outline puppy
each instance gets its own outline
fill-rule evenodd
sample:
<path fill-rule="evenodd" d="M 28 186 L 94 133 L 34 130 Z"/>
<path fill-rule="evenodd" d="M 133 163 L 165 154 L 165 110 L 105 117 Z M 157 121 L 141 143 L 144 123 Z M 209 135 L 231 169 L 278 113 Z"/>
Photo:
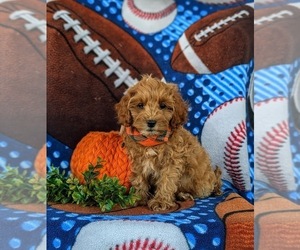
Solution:
<path fill-rule="evenodd" d="M 129 89 L 116 106 L 118 121 L 125 128 L 122 133 L 126 150 L 132 162 L 132 168 L 131 183 L 140 199 L 139 205 L 148 205 L 149 208 L 155 211 L 167 210 L 175 206 L 176 199 L 181 200 L 187 200 L 221 194 L 221 172 L 219 168 L 214 171 L 211 166 L 211 162 L 207 153 L 201 146 L 196 138 L 189 133 L 183 126 L 187 119 L 187 105 L 182 98 L 175 84 L 167 84 L 157 79 L 150 76 L 146 75 L 135 85 Z"/>

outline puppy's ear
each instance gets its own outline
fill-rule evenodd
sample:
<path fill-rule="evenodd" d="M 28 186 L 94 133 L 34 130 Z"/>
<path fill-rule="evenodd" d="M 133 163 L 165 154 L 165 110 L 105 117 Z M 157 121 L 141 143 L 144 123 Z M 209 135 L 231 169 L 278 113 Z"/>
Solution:
<path fill-rule="evenodd" d="M 118 123 L 125 126 L 130 126 L 132 123 L 132 119 L 128 106 L 130 98 L 130 96 L 128 93 L 121 98 L 120 102 L 115 105 L 115 107 L 117 114 Z"/>
<path fill-rule="evenodd" d="M 170 84 L 171 92 L 172 95 L 174 99 L 174 111 L 173 116 L 170 122 L 170 125 L 172 129 L 175 129 L 182 125 L 186 123 L 187 119 L 188 111 L 188 106 L 186 102 L 183 99 L 180 93 L 179 92 L 177 85 L 174 84 Z"/>

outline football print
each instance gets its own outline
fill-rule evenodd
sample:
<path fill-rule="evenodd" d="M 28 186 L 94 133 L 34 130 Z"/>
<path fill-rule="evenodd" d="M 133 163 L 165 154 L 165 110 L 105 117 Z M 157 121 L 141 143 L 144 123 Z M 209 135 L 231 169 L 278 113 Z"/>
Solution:
<path fill-rule="evenodd" d="M 46 131 L 45 127 L 46 113 L 45 107 L 46 93 L 46 31 L 45 8 L 45 3 L 38 0 L 22 0 L 16 1 L 0 0 L 0 41 L 1 47 L 0 54 L 1 62 L 0 73 L 1 77 L 0 86 L 0 115 L 1 119 L 0 132 L 23 143 L 39 149 L 45 142 L 45 135 Z"/>
<path fill-rule="evenodd" d="M 252 7 L 246 5 L 215 12 L 201 19 L 192 25 L 183 33 L 175 47 L 172 57 L 171 64 L 173 69 L 185 73 L 203 74 L 218 73 L 236 65 L 248 63 L 253 57 L 253 18 L 254 12 Z"/>
<path fill-rule="evenodd" d="M 162 73 L 154 60 L 148 53 L 134 38 L 110 21 L 87 8 L 71 0 L 49 2 L 47 8 L 47 29 L 48 35 L 47 54 L 48 58 L 47 69 L 47 97 L 48 107 L 47 117 L 48 133 L 73 149 L 82 137 L 91 131 L 110 131 L 119 129 L 115 117 L 114 105 L 120 100 L 127 88 L 133 85 L 141 75 L 149 73 L 158 78 L 162 78 Z"/>
<path fill-rule="evenodd" d="M 300 56 L 300 47 L 299 43 L 300 37 L 299 29 L 300 15 L 300 8 L 290 5 L 283 5 L 285 6 L 262 9 L 257 9 L 255 12 L 254 26 L 255 32 L 254 31 L 255 49 L 255 70 L 257 70 L 274 65 L 291 63 Z M 277 50 L 274 52 L 274 47 Z"/>

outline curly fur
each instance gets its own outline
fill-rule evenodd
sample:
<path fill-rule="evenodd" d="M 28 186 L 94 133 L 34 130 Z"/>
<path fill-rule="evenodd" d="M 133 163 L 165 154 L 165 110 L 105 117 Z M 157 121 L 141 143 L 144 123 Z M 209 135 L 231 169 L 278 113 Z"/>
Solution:
<path fill-rule="evenodd" d="M 221 172 L 219 168 L 214 171 L 211 166 L 210 160 L 207 153 L 195 137 L 190 134 L 183 126 L 187 119 L 188 107 L 181 96 L 176 85 L 163 83 L 158 79 L 149 76 L 145 76 L 135 85 L 131 87 L 116 106 L 117 115 L 119 123 L 124 126 L 131 126 L 135 128 L 143 135 L 148 137 L 158 135 L 170 128 L 172 133 L 167 142 L 156 146 L 146 147 L 139 144 L 123 132 L 125 146 L 132 162 L 132 169 L 131 184 L 135 188 L 137 193 L 141 198 L 140 205 L 147 205 L 151 209 L 157 211 L 169 209 L 176 205 L 176 199 L 184 200 L 207 197 L 213 194 L 218 195 L 221 193 Z M 148 120 L 155 121 L 155 126 L 149 127 Z"/>

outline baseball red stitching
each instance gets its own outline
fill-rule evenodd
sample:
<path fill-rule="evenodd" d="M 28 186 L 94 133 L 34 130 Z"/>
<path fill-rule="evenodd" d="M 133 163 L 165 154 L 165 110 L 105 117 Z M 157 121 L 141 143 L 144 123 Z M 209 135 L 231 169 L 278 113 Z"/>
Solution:
<path fill-rule="evenodd" d="M 224 162 L 225 168 L 232 180 L 234 185 L 240 190 L 244 191 L 245 190 L 246 190 L 245 182 L 243 179 L 243 174 L 241 169 L 240 168 L 240 150 L 246 138 L 246 126 L 245 121 L 243 121 L 238 124 L 230 134 L 230 135 L 227 140 L 226 143 L 224 150 Z"/>
<path fill-rule="evenodd" d="M 275 98 L 270 99 L 263 101 L 259 102 L 255 104 L 255 107 L 259 107 L 263 105 L 267 104 L 271 102 L 283 101 L 285 98 L 283 97 L 277 97 Z"/>
<path fill-rule="evenodd" d="M 117 245 L 115 248 L 115 250 L 122 250 L 139 249 L 146 249 L 165 250 L 174 250 L 172 247 L 171 249 L 169 245 L 166 246 L 162 241 L 157 241 L 156 239 L 152 240 L 151 240 L 147 238 L 143 240 L 139 239 L 137 241 L 133 240 L 129 242 L 125 242 L 121 245 Z"/>
<path fill-rule="evenodd" d="M 244 99 L 243 97 L 239 97 L 237 98 L 236 98 L 224 103 L 218 107 L 210 114 L 209 115 L 207 118 L 207 121 L 212 116 L 218 112 L 225 107 L 226 107 L 234 102 L 236 102 L 243 101 Z"/>
<path fill-rule="evenodd" d="M 265 135 L 262 139 L 257 148 L 256 158 L 257 168 L 265 175 L 268 180 L 270 185 L 280 191 L 288 191 L 288 186 L 287 181 L 286 181 L 282 172 L 282 167 L 289 167 L 287 166 L 281 166 L 280 163 L 279 152 L 283 145 L 286 141 L 289 135 L 289 129 L 287 121 L 283 121 L 275 126 L 269 131 L 267 131 Z"/>
<path fill-rule="evenodd" d="M 128 0 L 128 5 L 129 9 L 133 12 L 133 14 L 141 18 L 149 20 L 154 20 L 164 18 L 176 9 L 176 4 L 175 2 L 171 4 L 166 8 L 163 10 L 156 13 L 152 13 L 143 11 L 141 10 L 135 5 L 134 0 Z"/>

